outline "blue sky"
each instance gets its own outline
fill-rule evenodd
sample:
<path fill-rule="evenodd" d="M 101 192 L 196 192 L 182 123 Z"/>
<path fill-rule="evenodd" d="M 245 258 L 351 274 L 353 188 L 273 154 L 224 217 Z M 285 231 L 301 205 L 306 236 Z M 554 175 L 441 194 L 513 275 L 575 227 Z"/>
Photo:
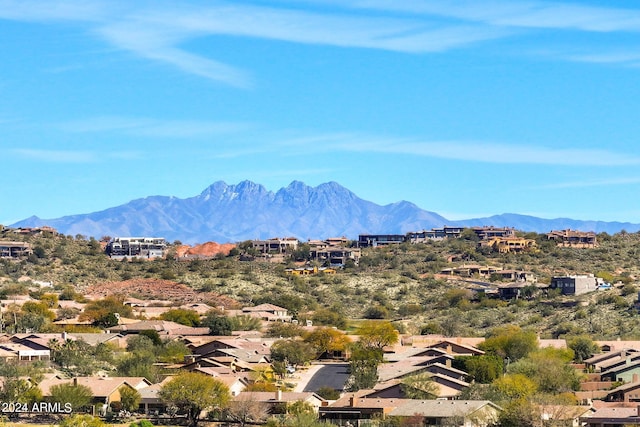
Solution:
<path fill-rule="evenodd" d="M 192 197 L 219 179 L 232 185 L 248 178 L 274 191 L 296 179 L 313 186 L 334 180 L 363 198 L 383 205 L 404 199 L 454 220 L 503 213 L 519 213 L 551 218 L 640 222 L 640 144 L 640 4 L 631 1 L 407 0 L 198 1 L 0 0 L 0 133 L 5 181 L 0 188 L 0 223 L 9 224 L 32 215 L 47 218 L 98 211 L 150 195 Z"/>

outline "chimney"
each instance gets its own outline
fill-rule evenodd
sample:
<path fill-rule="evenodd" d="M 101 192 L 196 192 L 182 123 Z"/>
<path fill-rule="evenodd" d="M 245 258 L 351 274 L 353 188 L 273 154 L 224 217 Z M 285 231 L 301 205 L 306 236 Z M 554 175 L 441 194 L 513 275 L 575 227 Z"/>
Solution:
<path fill-rule="evenodd" d="M 68 337 L 67 332 L 65 331 L 63 331 L 61 337 L 63 341 L 66 341 Z"/>
<path fill-rule="evenodd" d="M 73 386 L 78 386 L 78 381 L 77 377 L 74 377 L 73 380 Z"/>
<path fill-rule="evenodd" d="M 277 388 L 275 398 L 278 402 L 282 401 L 282 390 Z"/>
<path fill-rule="evenodd" d="M 355 407 L 355 396 L 351 396 L 349 399 L 349 406 L 351 407 Z"/>

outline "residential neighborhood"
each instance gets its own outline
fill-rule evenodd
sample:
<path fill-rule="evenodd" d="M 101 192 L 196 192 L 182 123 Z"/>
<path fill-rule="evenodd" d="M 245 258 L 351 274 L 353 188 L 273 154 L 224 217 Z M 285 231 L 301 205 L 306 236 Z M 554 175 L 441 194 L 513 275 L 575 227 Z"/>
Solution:
<path fill-rule="evenodd" d="M 383 298 L 376 294 L 359 319 L 345 319 L 338 309 L 328 310 L 318 305 L 302 306 L 286 288 L 318 293 L 340 285 L 346 276 L 366 271 L 379 254 L 389 255 L 427 249 L 434 245 L 455 248 L 443 256 L 425 255 L 434 265 L 429 275 L 399 276 L 439 287 L 439 304 L 454 310 L 514 310 L 522 304 L 556 307 L 588 307 L 613 301 L 620 305 L 625 276 L 609 276 L 600 272 L 548 271 L 500 262 L 505 257 L 539 257 L 544 249 L 594 251 L 595 245 L 556 244 L 557 235 L 575 235 L 571 230 L 527 237 L 510 228 L 482 227 L 466 229 L 446 228 L 401 235 L 363 235 L 355 242 L 342 237 L 302 242 L 292 237 L 242 242 L 223 256 L 173 257 L 172 245 L 157 237 L 115 237 L 99 242 L 73 238 L 73 244 L 86 245 L 86 255 L 111 263 L 111 268 L 141 268 L 166 278 L 137 278 L 73 287 L 40 277 L 6 278 L 1 302 L 2 330 L 0 337 L 1 395 L 38 410 L 4 412 L 19 422 L 53 421 L 81 412 L 113 422 L 147 419 L 153 423 L 266 423 L 273 417 L 295 418 L 301 406 L 319 422 L 345 426 L 394 425 L 519 426 L 525 418 L 537 425 L 632 425 L 640 399 L 640 341 L 627 339 L 603 340 L 573 333 L 540 334 L 523 323 L 482 320 L 481 334 L 465 335 L 425 319 L 421 331 L 412 330 L 412 313 L 422 313 L 420 305 L 408 305 L 393 318 L 384 313 Z M 248 275 L 266 268 L 276 270 L 282 287 L 269 298 L 261 299 L 259 292 L 247 297 L 249 304 L 211 292 L 170 280 L 162 264 L 193 271 L 208 261 L 225 281 L 232 256 Z M 33 234 L 35 241 L 6 240 L 6 266 L 48 258 L 41 250 L 43 242 L 63 236 Z M 218 404 L 189 409 L 190 403 L 175 400 L 173 386 L 188 387 L 202 380 L 217 388 Z M 82 390 L 87 396 L 71 409 L 60 399 L 69 390 Z M 580 315 L 593 327 L 595 310 Z M 39 410 L 39 401 L 52 405 L 46 415 Z M 468 252 L 454 250 L 462 243 Z M 571 330 L 568 323 L 557 327 Z"/>

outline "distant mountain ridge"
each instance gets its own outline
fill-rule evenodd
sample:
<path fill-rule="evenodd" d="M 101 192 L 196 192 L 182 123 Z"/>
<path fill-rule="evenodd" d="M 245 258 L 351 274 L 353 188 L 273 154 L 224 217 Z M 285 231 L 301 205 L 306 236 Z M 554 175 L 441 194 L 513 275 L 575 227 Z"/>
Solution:
<path fill-rule="evenodd" d="M 354 239 L 360 234 L 396 234 L 440 227 L 446 225 L 511 227 L 525 231 L 546 232 L 556 229 L 568 229 L 613 233 L 625 230 L 631 232 L 640 231 L 640 224 L 565 219 L 547 219 L 515 214 L 504 214 L 485 218 L 451 221 L 436 213 L 424 210 L 410 202 L 402 201 L 382 206 L 362 199 L 334 181 L 311 187 L 297 180 L 273 193 L 261 185 L 247 180 L 233 186 L 218 180 L 196 196 L 183 199 L 170 196 L 151 196 L 101 211 L 52 219 L 41 219 L 34 216 L 10 225 L 14 227 L 32 227 L 48 225 L 67 235 L 104 236 L 152 236 L 163 237 L 170 241 L 180 240 L 184 243 L 200 243 L 208 241 L 229 242 L 276 237 L 293 236 L 302 240 L 342 236 Z"/>

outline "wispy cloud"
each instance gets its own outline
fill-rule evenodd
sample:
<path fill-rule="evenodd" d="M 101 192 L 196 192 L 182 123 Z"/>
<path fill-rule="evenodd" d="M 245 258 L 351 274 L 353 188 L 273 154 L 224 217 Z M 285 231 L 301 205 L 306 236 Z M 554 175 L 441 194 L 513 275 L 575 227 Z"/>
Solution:
<path fill-rule="evenodd" d="M 107 160 L 128 160 L 137 159 L 141 157 L 140 153 L 133 151 L 117 151 L 106 153 L 78 150 L 56 150 L 34 149 L 25 149 L 21 148 L 8 150 L 8 154 L 19 158 L 46 163 L 61 163 L 84 164 L 95 163 Z"/>
<path fill-rule="evenodd" d="M 632 67 L 636 67 L 640 66 L 640 46 L 633 51 L 627 51 L 625 52 L 621 51 L 598 53 L 568 54 L 563 56 L 571 61 L 604 64 L 620 64 Z"/>
<path fill-rule="evenodd" d="M 569 2 L 500 0 L 479 1 L 475 0 L 408 0 L 400 2 L 392 0 L 334 0 L 333 4 L 368 10 L 394 11 L 422 15 L 435 15 L 494 26 L 505 27 L 578 30 L 583 31 L 602 32 L 623 31 L 636 32 L 640 31 L 640 14 L 638 10 L 613 7 L 604 7 L 584 5 Z"/>
<path fill-rule="evenodd" d="M 582 180 L 576 181 L 560 182 L 543 185 L 532 187 L 538 189 L 558 189 L 581 188 L 610 186 L 631 185 L 640 184 L 640 177 L 624 177 L 622 178 L 615 178 L 592 180 Z"/>
<path fill-rule="evenodd" d="M 147 59 L 170 65 L 184 72 L 237 87 L 250 88 L 255 84 L 250 72 L 215 59 L 215 36 L 248 37 L 297 43 L 386 50 L 411 53 L 440 52 L 525 33 L 529 34 L 552 29 L 593 33 L 640 32 L 640 10 L 593 6 L 567 2 L 496 0 L 483 1 L 471 0 L 308 0 L 307 6 L 315 4 L 319 7 L 300 7 L 300 2 L 275 2 L 269 6 L 240 1 L 228 2 L 139 2 L 95 0 L 0 0 L 0 18 L 37 22 L 76 22 L 113 47 Z M 210 52 L 206 55 L 187 48 L 188 41 L 212 38 Z M 594 56 L 590 62 L 599 62 Z"/>
<path fill-rule="evenodd" d="M 205 137 L 231 133 L 249 129 L 250 125 L 246 123 L 232 122 L 223 122 L 188 120 L 163 120 L 147 118 L 134 118 L 115 116 L 101 116 L 63 123 L 58 125 L 61 130 L 76 133 L 93 133 L 114 132 L 137 136 L 168 138 L 192 138 Z"/>
<path fill-rule="evenodd" d="M 14 149 L 9 151 L 17 156 L 31 160 L 52 163 L 92 163 L 97 161 L 98 157 L 95 153 L 87 151 L 76 151 L 54 150 L 26 149 Z"/>
<path fill-rule="evenodd" d="M 348 134 L 329 134 L 289 140 L 286 144 L 292 148 L 296 147 L 300 150 L 340 150 L 346 152 L 381 153 L 419 156 L 471 162 L 506 164 L 520 164 L 578 166 L 620 166 L 640 164 L 640 156 L 597 149 L 551 148 L 552 147 L 517 144 L 505 144 L 477 141 L 426 141 Z"/>

